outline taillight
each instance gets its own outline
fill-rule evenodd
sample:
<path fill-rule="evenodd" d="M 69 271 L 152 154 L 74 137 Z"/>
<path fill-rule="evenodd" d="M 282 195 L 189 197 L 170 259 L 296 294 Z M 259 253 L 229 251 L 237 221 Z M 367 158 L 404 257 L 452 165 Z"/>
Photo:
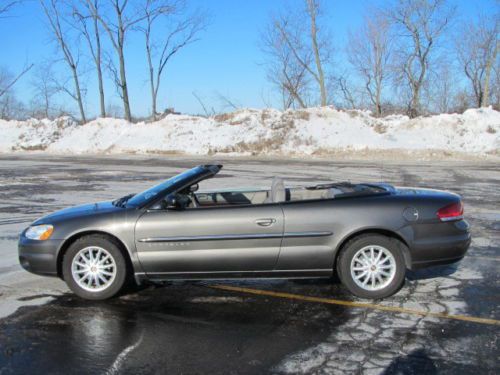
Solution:
<path fill-rule="evenodd" d="M 438 218 L 442 221 L 458 220 L 463 218 L 463 213 L 464 211 L 463 206 L 461 201 L 454 203 L 445 206 L 438 210 L 437 213 Z"/>

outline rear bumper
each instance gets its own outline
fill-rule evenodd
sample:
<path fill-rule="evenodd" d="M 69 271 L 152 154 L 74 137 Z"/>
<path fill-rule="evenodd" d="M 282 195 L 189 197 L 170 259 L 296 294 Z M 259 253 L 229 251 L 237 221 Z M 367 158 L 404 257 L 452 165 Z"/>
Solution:
<path fill-rule="evenodd" d="M 438 265 L 450 264 L 461 260 L 465 255 L 471 243 L 471 236 L 468 223 L 464 221 L 460 221 L 455 224 L 458 228 L 462 229 L 461 233 L 446 236 L 426 238 L 414 242 L 411 251 L 412 265 L 412 269 L 416 269 Z"/>
<path fill-rule="evenodd" d="M 21 235 L 18 245 L 18 252 L 20 265 L 29 272 L 41 275 L 57 276 L 57 252 L 62 240 L 50 240 L 40 241 L 28 239 Z"/>

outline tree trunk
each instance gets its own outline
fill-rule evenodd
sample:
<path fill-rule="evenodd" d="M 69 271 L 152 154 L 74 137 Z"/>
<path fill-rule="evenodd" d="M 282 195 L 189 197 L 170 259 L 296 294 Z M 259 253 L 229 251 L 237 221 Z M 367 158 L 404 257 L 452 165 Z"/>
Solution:
<path fill-rule="evenodd" d="M 118 47 L 119 64 L 120 74 L 120 86 L 122 93 L 122 97 L 124 109 L 125 119 L 130 122 L 132 122 L 132 119 L 130 106 L 127 83 L 125 66 L 124 47 L 124 33 L 122 19 L 120 13 L 119 18 L 119 24 Z"/>
<path fill-rule="evenodd" d="M 105 102 L 105 98 L 103 80 L 101 64 L 101 46 L 98 26 L 98 22 L 97 17 L 94 17 L 94 26 L 96 42 L 96 67 L 98 79 L 99 92 L 100 98 L 100 117 L 106 117 Z"/>
<path fill-rule="evenodd" d="M 123 53 L 123 49 L 120 49 L 119 57 L 120 63 L 120 81 L 121 81 L 120 85 L 122 92 L 122 97 L 124 108 L 125 119 L 130 122 L 132 122 L 132 118 L 131 113 L 128 93 L 128 89 L 126 77 L 124 56 Z"/>
<path fill-rule="evenodd" d="M 496 43 L 495 48 L 493 53 L 487 61 L 487 63 L 485 69 L 485 76 L 483 94 L 482 100 L 481 107 L 485 107 L 489 106 L 489 98 L 490 80 L 492 67 L 494 60 L 495 62 L 497 57 L 498 51 L 498 43 Z"/>
<path fill-rule="evenodd" d="M 301 108 L 305 109 L 306 107 L 306 105 L 302 99 L 298 94 L 294 92 L 293 95 L 298 102 Z"/>
<path fill-rule="evenodd" d="M 412 82 L 412 97 L 410 106 L 409 111 L 409 117 L 413 118 L 417 117 L 420 113 L 420 93 L 424 80 L 426 73 L 426 57 L 422 57 L 419 61 L 420 67 L 421 65 L 421 70 L 418 79 L 411 78 Z M 424 55 L 425 56 L 427 55 L 427 51 Z M 429 51 L 429 49 L 426 50 Z"/>
<path fill-rule="evenodd" d="M 381 82 L 377 81 L 376 84 L 376 88 L 375 105 L 376 113 L 377 117 L 380 117 L 382 115 L 381 96 Z"/>
<path fill-rule="evenodd" d="M 84 124 L 87 122 L 84 110 L 83 102 L 81 94 L 80 85 L 78 75 L 76 68 L 77 67 L 72 67 L 74 81 L 76 94 L 76 99 L 78 103 L 81 119 L 82 123 Z"/>
<path fill-rule="evenodd" d="M 48 119 L 49 119 L 49 109 L 50 105 L 48 96 L 47 96 L 45 92 L 44 105 L 45 103 L 44 110 L 44 117 Z"/>
<path fill-rule="evenodd" d="M 126 77 L 125 61 L 124 52 L 124 41 L 125 33 L 121 11 L 117 8 L 118 22 L 118 40 L 117 50 L 119 59 L 120 81 L 120 86 L 122 93 L 122 97 L 124 109 L 125 119 L 130 122 L 132 122 L 132 118 L 128 93 L 128 89 Z"/>
<path fill-rule="evenodd" d="M 105 100 L 104 88 L 103 83 L 102 70 L 100 64 L 99 64 L 97 68 L 98 80 L 99 87 L 100 101 L 100 115 L 102 118 L 106 117 Z"/>
<path fill-rule="evenodd" d="M 408 115 L 409 115 L 410 118 L 414 118 L 418 116 L 419 114 L 419 110 L 420 102 L 419 98 L 420 94 L 420 87 L 418 86 L 419 87 L 414 87 Z"/>
<path fill-rule="evenodd" d="M 150 68 L 150 77 L 151 81 L 150 83 L 151 95 L 152 115 L 153 119 L 155 119 L 156 121 L 157 115 L 157 93 L 154 85 L 153 76 L 154 75 L 153 70 L 154 69 Z"/>
<path fill-rule="evenodd" d="M 154 120 L 156 120 L 157 116 L 157 90 L 155 89 L 154 74 L 154 69 L 152 61 L 150 44 L 149 43 L 149 36 L 147 33 L 146 38 L 146 48 L 148 64 L 149 72 L 150 87 L 151 95 L 151 105 L 152 111 L 151 115 Z"/>
<path fill-rule="evenodd" d="M 317 39 L 316 16 L 316 11 L 315 4 L 309 0 L 310 13 L 311 21 L 311 35 L 313 51 L 318 74 L 318 83 L 320 87 L 321 102 L 321 106 L 327 106 L 327 95 L 325 85 L 324 73 L 322 67 L 322 66 Z"/>

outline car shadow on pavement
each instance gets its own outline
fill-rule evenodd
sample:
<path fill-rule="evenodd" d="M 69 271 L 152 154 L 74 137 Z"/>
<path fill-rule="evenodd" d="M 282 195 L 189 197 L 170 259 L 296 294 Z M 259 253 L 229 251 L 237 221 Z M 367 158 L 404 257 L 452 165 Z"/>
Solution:
<path fill-rule="evenodd" d="M 476 367 L 472 365 L 457 361 L 451 357 L 447 358 L 437 357 L 431 358 L 431 354 L 426 349 L 420 348 L 413 351 L 407 354 L 394 358 L 389 365 L 379 374 L 384 375 L 408 375 L 423 374 L 427 375 L 448 374 L 461 374 L 484 373 L 491 373 L 489 372 L 483 372 Z"/>
<path fill-rule="evenodd" d="M 449 276 L 455 273 L 458 269 L 459 263 L 449 264 L 451 265 L 436 266 L 432 267 L 423 269 L 418 269 L 414 271 L 407 270 L 406 278 L 410 280 L 423 280 Z"/>
<path fill-rule="evenodd" d="M 434 375 L 438 374 L 438 369 L 433 360 L 428 355 L 425 349 L 417 349 L 406 355 L 400 356 L 394 359 L 386 369 L 380 375 L 398 375 L 415 374 L 417 369 L 419 374 Z"/>

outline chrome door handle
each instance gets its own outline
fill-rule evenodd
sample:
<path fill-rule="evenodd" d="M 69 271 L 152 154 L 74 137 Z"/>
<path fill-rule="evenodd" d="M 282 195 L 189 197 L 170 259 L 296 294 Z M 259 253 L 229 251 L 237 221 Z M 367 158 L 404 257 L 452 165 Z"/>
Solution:
<path fill-rule="evenodd" d="M 276 219 L 272 218 L 267 218 L 263 219 L 259 219 L 255 220 L 255 222 L 257 225 L 266 227 L 271 225 L 276 222 Z"/>

